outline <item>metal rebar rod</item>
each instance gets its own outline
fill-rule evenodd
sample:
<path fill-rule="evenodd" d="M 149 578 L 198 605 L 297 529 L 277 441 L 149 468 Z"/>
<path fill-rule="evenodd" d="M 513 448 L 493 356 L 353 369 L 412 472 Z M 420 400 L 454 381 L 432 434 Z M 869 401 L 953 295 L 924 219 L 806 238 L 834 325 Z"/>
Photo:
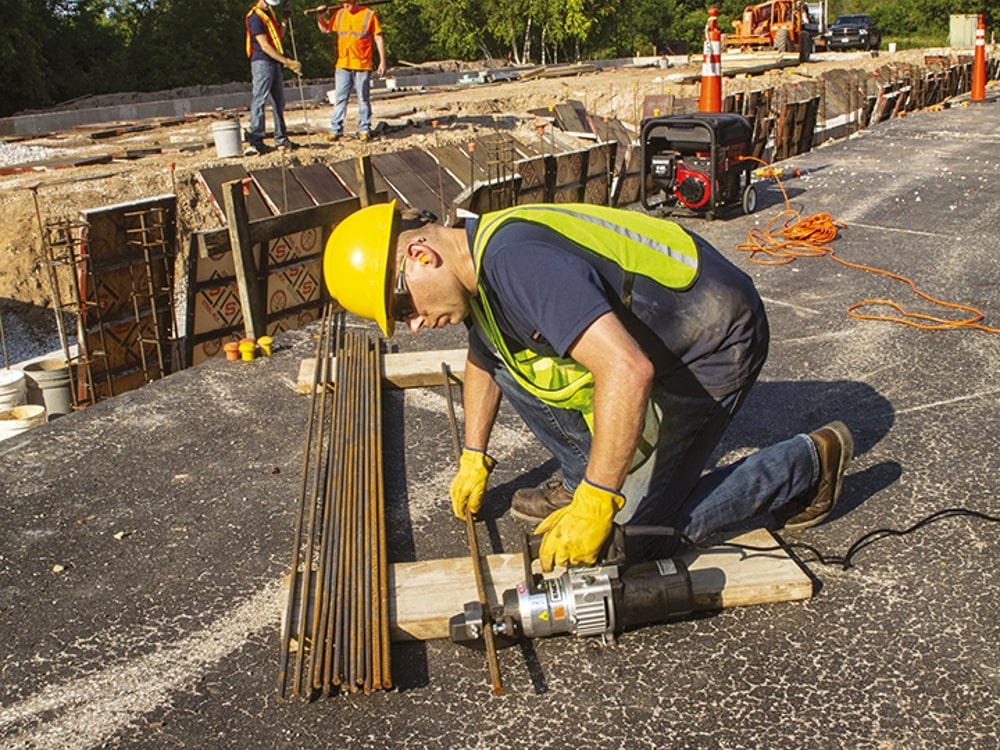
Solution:
<path fill-rule="evenodd" d="M 314 445 L 313 474 L 313 488 L 309 498 L 309 518 L 304 538 L 303 571 L 300 579 L 301 589 L 301 602 L 298 623 L 298 648 L 296 653 L 293 689 L 293 695 L 297 697 L 301 695 L 303 683 L 307 683 L 303 673 L 307 643 L 311 651 L 315 644 L 307 640 L 308 621 L 314 548 L 317 524 L 322 525 L 322 518 L 317 518 L 317 514 L 321 514 L 319 498 L 319 490 L 323 483 L 321 466 L 325 429 L 325 407 L 327 399 L 327 390 L 326 386 L 328 370 L 330 331 L 324 328 L 320 338 L 325 342 L 322 348 L 321 389 L 317 440 Z"/>
<path fill-rule="evenodd" d="M 443 381 L 446 391 L 449 422 L 452 438 L 454 454 L 456 463 L 459 463 L 461 456 L 461 443 L 459 435 L 451 387 L 451 373 L 449 365 L 445 362 L 441 364 Z"/>
<path fill-rule="evenodd" d="M 329 412 L 324 405 L 324 423 L 329 425 L 329 436 L 326 442 L 325 460 L 321 465 L 317 458 L 317 468 L 322 467 L 322 492 L 324 505 L 323 522 L 318 531 L 320 537 L 318 541 L 320 552 L 317 568 L 317 576 L 313 606 L 313 623 L 310 656 L 309 677 L 313 690 L 322 688 L 322 667 L 324 655 L 328 644 L 324 619 L 327 615 L 329 606 L 327 593 L 330 587 L 330 581 L 336 569 L 336 540 L 328 532 L 335 516 L 336 496 L 338 484 L 335 480 L 338 463 L 340 436 L 336 419 L 337 409 L 336 405 L 341 397 L 340 383 L 334 386 Z M 339 327 L 333 348 L 328 350 L 325 357 L 328 369 L 332 367 L 330 361 L 331 351 L 337 351 L 341 333 Z M 328 390 L 324 383 L 324 390 Z"/>
<path fill-rule="evenodd" d="M 373 575 L 374 551 L 372 545 L 374 537 L 372 530 L 373 510 L 371 472 L 371 441 L 372 433 L 371 384 L 370 380 L 371 364 L 371 335 L 365 334 L 361 355 L 362 366 L 360 396 L 363 428 L 361 441 L 363 448 L 364 458 L 361 467 L 364 526 L 363 545 L 364 578 L 363 583 L 364 611 L 362 656 L 364 665 L 362 685 L 365 694 L 370 694 L 374 684 L 374 674 L 372 657 L 374 641 L 372 627 L 374 622 L 375 610 L 373 606 Z"/>
<path fill-rule="evenodd" d="M 351 692 L 356 692 L 363 683 L 364 608 L 365 552 L 363 541 L 364 498 L 361 479 L 363 474 L 362 433 L 363 424 L 361 420 L 360 406 L 361 398 L 361 371 L 362 357 L 360 356 L 361 340 L 360 336 L 356 339 L 354 351 L 354 367 L 355 387 L 354 412 L 356 419 L 355 449 L 357 460 L 355 465 L 354 482 L 354 531 L 352 539 L 355 553 L 352 610 L 352 655 L 349 685 Z"/>
<path fill-rule="evenodd" d="M 476 581 L 478 597 L 483 611 L 487 615 L 483 630 L 488 669 L 494 694 L 499 695 L 503 694 L 503 690 L 496 647 L 492 625 L 492 619 L 489 615 L 489 604 L 486 592 L 482 568 L 482 559 L 480 555 L 473 517 L 472 513 L 466 512 L 466 526 L 469 545 Z"/>
<path fill-rule="evenodd" d="M 285 699 L 287 689 L 287 672 L 292 622 L 295 598 L 295 586 L 299 561 L 300 537 L 305 513 L 306 493 L 308 482 L 308 469 L 312 438 L 318 399 L 314 385 L 310 400 L 310 407 L 307 424 L 307 433 L 303 453 L 302 478 L 300 488 L 300 497 L 293 529 L 293 542 L 291 570 L 289 574 L 289 585 L 282 630 L 279 655 L 279 699 Z M 322 335 L 317 341 L 315 353 L 315 361 L 313 377 L 314 383 L 320 372 L 322 365 L 320 355 L 323 345 Z M 332 305 L 328 303 L 325 307 L 323 315 L 323 325 L 325 330 L 332 312 Z"/>
<path fill-rule="evenodd" d="M 486 619 L 483 630 L 488 669 L 494 694 L 503 694 L 499 665 L 490 612 L 490 607 L 486 591 L 482 567 L 483 563 L 479 550 L 473 513 L 466 511 L 466 530 L 479 601 Z M 452 434 L 457 459 L 460 454 L 459 448 L 457 423 L 454 419 L 454 407 L 447 363 L 441 363 L 449 412 L 453 424 Z"/>
<path fill-rule="evenodd" d="M 343 420 L 341 429 L 344 433 L 344 441 L 342 453 L 342 471 L 339 476 L 340 482 L 340 502 L 337 509 L 337 532 L 340 537 L 340 544 L 338 558 L 338 572 L 332 606 L 332 615 L 328 623 L 328 631 L 332 636 L 333 648 L 327 652 L 324 664 L 324 694 L 329 694 L 331 686 L 341 685 L 341 668 L 345 637 L 344 618 L 349 555 L 349 545 L 344 534 L 346 527 L 347 509 L 349 505 L 349 494 L 346 478 L 348 471 L 348 448 L 347 431 L 350 426 L 350 420 Z M 348 381 L 345 351 L 343 343 L 337 356 L 337 383 L 343 394 L 340 415 L 347 412 Z"/>
<path fill-rule="evenodd" d="M 392 687 L 390 650 L 388 560 L 388 553 L 386 523 L 386 507 L 384 487 L 384 470 L 382 448 L 382 429 L 383 421 L 382 398 L 383 364 L 382 352 L 380 348 L 376 361 L 375 383 L 376 405 L 376 426 L 379 433 L 376 445 L 375 463 L 377 478 L 377 497 L 379 513 L 379 527 L 380 565 L 379 569 L 380 583 L 380 600 L 382 615 L 381 623 L 382 677 L 382 687 L 388 689 Z"/>
<path fill-rule="evenodd" d="M 369 404 L 368 436 L 369 452 L 368 468 L 369 476 L 369 487 L 368 491 L 370 514 L 369 528 L 370 540 L 370 566 L 372 571 L 371 600 L 371 618 L 369 624 L 371 636 L 371 684 L 374 689 L 382 689 L 382 669 L 381 662 L 382 652 L 380 640 L 382 615 L 381 604 L 381 549 L 379 533 L 380 495 L 378 484 L 378 472 L 376 464 L 378 454 L 377 447 L 380 436 L 377 402 L 377 394 L 380 384 L 376 379 L 378 372 L 378 341 L 369 337 L 369 344 L 367 352 L 368 362 L 368 386 L 366 392 Z"/>

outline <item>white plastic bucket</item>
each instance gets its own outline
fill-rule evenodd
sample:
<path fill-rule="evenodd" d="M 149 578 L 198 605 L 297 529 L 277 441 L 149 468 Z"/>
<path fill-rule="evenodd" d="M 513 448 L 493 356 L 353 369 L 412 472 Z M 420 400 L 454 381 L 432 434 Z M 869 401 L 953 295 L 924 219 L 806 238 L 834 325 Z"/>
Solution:
<path fill-rule="evenodd" d="M 892 42 L 888 43 L 888 52 L 891 53 L 895 53 L 896 51 L 896 44 L 895 42 Z"/>
<path fill-rule="evenodd" d="M 233 118 L 213 123 L 212 128 L 216 151 L 219 158 L 242 156 L 240 126 L 239 121 Z"/>
<path fill-rule="evenodd" d="M 45 406 L 49 421 L 67 414 L 72 410 L 70 372 L 64 359 L 46 359 L 24 365 L 24 370 L 27 377 L 28 403 Z"/>
<path fill-rule="evenodd" d="M 0 411 L 5 410 L 24 404 L 27 396 L 25 375 L 23 371 L 3 368 L 0 371 Z"/>
<path fill-rule="evenodd" d="M 25 405 L 14 407 L 0 412 L 0 440 L 4 440 L 46 423 L 46 412 L 44 406 L 36 405 Z"/>

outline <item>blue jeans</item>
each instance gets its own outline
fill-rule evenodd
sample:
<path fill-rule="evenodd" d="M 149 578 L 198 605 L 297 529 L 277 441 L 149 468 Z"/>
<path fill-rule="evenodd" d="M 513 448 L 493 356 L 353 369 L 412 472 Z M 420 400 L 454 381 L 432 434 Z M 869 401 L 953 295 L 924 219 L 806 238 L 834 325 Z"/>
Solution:
<path fill-rule="evenodd" d="M 251 60 L 252 84 L 252 96 L 250 108 L 250 128 L 248 138 L 251 145 L 258 146 L 263 144 L 265 133 L 265 105 L 271 100 L 274 125 L 274 136 L 275 144 L 280 146 L 288 142 L 284 118 L 285 101 L 284 96 L 284 85 L 281 65 L 275 60 Z"/>
<path fill-rule="evenodd" d="M 752 383 L 718 400 L 707 394 L 696 396 L 675 394 L 655 385 L 652 400 L 659 424 L 655 446 L 648 459 L 631 469 L 621 490 L 627 501 L 614 520 L 619 525 L 669 526 L 694 541 L 702 540 L 713 532 L 770 510 L 775 510 L 813 487 L 819 478 L 819 459 L 813 442 L 803 433 L 762 449 L 730 465 L 702 474 L 721 437 L 752 387 Z M 571 492 L 585 475 L 592 437 L 580 412 L 549 407 L 522 388 L 504 366 L 478 343 L 475 333 L 470 338 L 476 355 L 503 393 L 537 438 L 561 464 L 564 484 Z M 627 537 L 626 548 L 628 560 L 651 559 L 672 555 L 679 541 L 674 536 Z"/>
<path fill-rule="evenodd" d="M 359 117 L 358 134 L 369 133 L 371 124 L 370 83 L 370 70 L 350 70 L 342 68 L 335 68 L 335 101 L 331 124 L 331 133 L 339 135 L 343 135 L 343 126 L 349 97 L 352 89 L 356 92 L 358 100 L 358 113 Z"/>

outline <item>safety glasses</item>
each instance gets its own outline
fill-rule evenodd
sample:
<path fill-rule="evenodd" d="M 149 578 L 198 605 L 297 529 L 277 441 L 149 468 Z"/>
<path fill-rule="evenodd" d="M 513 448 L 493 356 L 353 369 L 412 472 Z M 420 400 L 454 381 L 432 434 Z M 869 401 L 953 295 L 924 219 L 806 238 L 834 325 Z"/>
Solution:
<path fill-rule="evenodd" d="M 395 321 L 402 322 L 406 321 L 415 314 L 415 308 L 414 303 L 406 282 L 405 274 L 406 256 L 404 255 L 401 261 L 394 288 L 392 293 L 391 308 L 391 313 L 392 317 Z"/>

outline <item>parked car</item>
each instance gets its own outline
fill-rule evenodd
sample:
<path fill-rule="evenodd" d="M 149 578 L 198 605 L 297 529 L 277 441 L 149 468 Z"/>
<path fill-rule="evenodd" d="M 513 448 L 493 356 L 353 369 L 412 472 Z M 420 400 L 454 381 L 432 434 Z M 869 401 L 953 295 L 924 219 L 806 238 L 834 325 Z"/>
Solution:
<path fill-rule="evenodd" d="M 873 24 L 870 16 L 865 14 L 854 14 L 838 16 L 825 35 L 826 46 L 830 49 L 848 49 L 877 50 L 881 44 L 881 33 Z"/>

